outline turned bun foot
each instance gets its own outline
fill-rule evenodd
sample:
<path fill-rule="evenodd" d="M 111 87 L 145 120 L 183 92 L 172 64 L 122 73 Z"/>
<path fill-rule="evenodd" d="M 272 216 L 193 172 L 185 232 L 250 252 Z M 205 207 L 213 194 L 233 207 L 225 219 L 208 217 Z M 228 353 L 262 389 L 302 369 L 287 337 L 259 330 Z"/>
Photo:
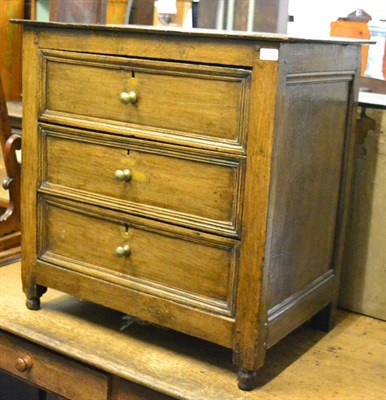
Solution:
<path fill-rule="evenodd" d="M 239 389 L 247 391 L 250 391 L 254 389 L 257 385 L 257 371 L 246 370 L 240 369 L 237 376 L 238 378 L 238 385 Z"/>
<path fill-rule="evenodd" d="M 40 299 L 38 298 L 27 298 L 26 303 L 26 307 L 30 310 L 39 310 L 40 308 Z"/>

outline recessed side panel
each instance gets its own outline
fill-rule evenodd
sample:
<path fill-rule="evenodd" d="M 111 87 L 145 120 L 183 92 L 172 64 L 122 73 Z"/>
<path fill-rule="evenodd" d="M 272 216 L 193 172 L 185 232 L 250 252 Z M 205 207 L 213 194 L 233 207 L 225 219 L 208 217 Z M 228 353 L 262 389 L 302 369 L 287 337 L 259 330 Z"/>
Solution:
<path fill-rule="evenodd" d="M 348 72 L 323 74 L 315 73 L 287 75 L 286 94 L 281 116 L 283 127 L 278 138 L 275 156 L 276 168 L 272 190 L 274 194 L 270 267 L 270 287 L 268 303 L 271 308 L 281 303 L 333 268 L 334 251 L 345 147 L 347 135 L 348 104 L 353 74 Z"/>

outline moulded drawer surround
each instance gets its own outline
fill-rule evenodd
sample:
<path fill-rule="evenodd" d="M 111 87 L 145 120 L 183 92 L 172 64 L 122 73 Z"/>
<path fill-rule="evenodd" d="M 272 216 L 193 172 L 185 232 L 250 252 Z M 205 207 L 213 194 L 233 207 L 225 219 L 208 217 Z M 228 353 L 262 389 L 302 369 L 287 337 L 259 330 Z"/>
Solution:
<path fill-rule="evenodd" d="M 178 296 L 185 303 L 192 299 L 192 304 L 205 308 L 209 303 L 211 311 L 217 307 L 217 313 L 231 316 L 234 312 L 235 286 L 237 271 L 237 263 L 238 241 L 222 239 L 213 235 L 197 236 L 194 231 L 183 229 L 176 230 L 169 226 L 161 223 L 151 224 L 142 218 L 132 218 L 115 213 L 109 213 L 94 207 L 81 206 L 76 203 L 50 198 L 42 198 L 41 216 L 46 222 L 40 236 L 40 258 L 89 275 L 119 283 L 129 288 L 150 292 L 155 289 L 160 297 L 167 297 L 170 292 L 178 302 Z M 129 246 L 130 254 L 119 258 L 116 254 L 117 246 Z"/>
<path fill-rule="evenodd" d="M 71 196 L 71 191 L 91 200 L 98 199 L 111 202 L 115 207 L 136 214 L 145 214 L 158 219 L 166 218 L 174 223 L 189 226 L 195 225 L 202 230 L 212 231 L 229 236 L 238 237 L 241 217 L 241 201 L 244 159 L 221 158 L 217 155 L 208 155 L 186 149 L 155 146 L 147 146 L 131 143 L 117 143 L 109 138 L 102 140 L 95 136 L 86 136 L 87 132 L 42 127 L 44 137 L 43 148 L 43 156 L 46 161 L 42 178 L 43 186 L 60 191 L 66 190 Z M 117 170 L 131 171 L 129 181 L 119 181 L 114 177 Z"/>
<path fill-rule="evenodd" d="M 66 116 L 75 125 L 77 120 L 114 125 L 121 125 L 137 127 L 165 135 L 172 134 L 221 143 L 227 143 L 241 148 L 245 146 L 246 130 L 246 117 L 249 106 L 249 89 L 251 72 L 247 70 L 154 61 L 67 52 L 43 51 L 44 66 L 42 80 L 42 93 L 46 93 L 42 99 L 41 112 L 52 117 L 56 114 Z M 120 93 L 135 91 L 137 96 L 136 104 L 121 104 Z M 123 134 L 130 135 L 129 131 L 122 131 Z"/>

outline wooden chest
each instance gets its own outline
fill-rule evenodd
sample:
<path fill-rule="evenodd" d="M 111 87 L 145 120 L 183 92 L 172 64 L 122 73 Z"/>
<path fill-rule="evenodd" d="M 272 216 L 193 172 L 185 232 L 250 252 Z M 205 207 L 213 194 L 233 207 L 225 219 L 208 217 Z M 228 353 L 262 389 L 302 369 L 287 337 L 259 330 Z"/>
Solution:
<path fill-rule="evenodd" d="M 239 371 L 239 387 L 253 389 L 257 370 L 264 362 L 265 350 L 311 317 L 323 328 L 331 327 L 336 304 L 350 175 L 350 152 L 360 55 L 359 43 L 310 41 L 275 35 L 227 34 L 139 28 L 72 25 L 26 22 L 24 27 L 23 204 L 23 283 L 29 309 L 39 309 L 40 297 L 48 286 L 172 329 L 233 349 L 234 361 Z"/>

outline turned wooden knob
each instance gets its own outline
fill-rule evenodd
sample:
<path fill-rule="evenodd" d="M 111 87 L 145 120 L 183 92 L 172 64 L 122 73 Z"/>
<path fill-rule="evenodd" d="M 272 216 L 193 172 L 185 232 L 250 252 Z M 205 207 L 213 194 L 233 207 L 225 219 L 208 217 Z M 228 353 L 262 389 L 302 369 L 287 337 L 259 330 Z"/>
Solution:
<path fill-rule="evenodd" d="M 20 357 L 16 359 L 15 366 L 16 370 L 20 372 L 25 372 L 31 369 L 33 365 L 33 361 L 31 357 L 27 355 Z"/>

